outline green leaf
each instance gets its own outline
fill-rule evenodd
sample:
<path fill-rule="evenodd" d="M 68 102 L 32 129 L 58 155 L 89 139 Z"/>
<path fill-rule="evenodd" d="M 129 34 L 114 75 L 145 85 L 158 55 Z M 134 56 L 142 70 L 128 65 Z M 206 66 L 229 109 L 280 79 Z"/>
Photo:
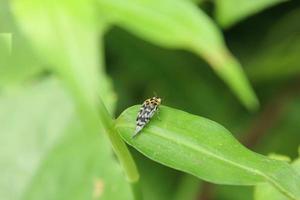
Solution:
<path fill-rule="evenodd" d="M 123 177 L 122 170 L 119 165 L 113 157 L 110 145 L 104 137 L 104 134 L 100 134 L 97 132 L 93 134 L 88 134 L 83 130 L 85 130 L 78 120 L 73 120 L 73 124 L 70 128 L 65 130 L 65 137 L 60 143 L 56 145 L 43 161 L 40 166 L 29 186 L 24 194 L 24 199 L 33 200 L 43 199 L 45 196 L 49 199 L 65 200 L 66 199 L 76 199 L 80 200 L 85 199 L 104 199 L 108 200 L 115 199 L 133 199 L 130 188 Z"/>
<path fill-rule="evenodd" d="M 280 193 L 271 185 L 267 183 L 262 183 L 264 184 L 260 184 L 255 187 L 254 199 L 257 200 L 288 200 L 290 199 Z M 300 158 L 299 158 L 294 161 L 293 161 L 292 165 L 293 167 L 298 173 L 300 176 Z"/>
<path fill-rule="evenodd" d="M 1 177 L 0 182 L 0 197 L 6 199 L 20 199 L 25 189 L 30 183 L 31 179 L 43 158 L 47 155 L 47 153 L 63 135 L 63 131 L 70 121 L 73 114 L 72 104 L 68 102 L 66 94 L 58 87 L 58 83 L 54 81 L 46 81 L 33 87 L 25 87 L 17 88 L 8 92 L 2 91 L 0 98 L 0 120 L 2 124 L 0 133 L 1 141 L 6 145 L 1 145 L 0 158 Z M 55 107 L 52 106 L 55 101 Z"/>
<path fill-rule="evenodd" d="M 0 98 L 0 120 L 2 125 L 0 127 L 0 139 L 3 143 L 0 147 L 0 193 L 1 199 L 8 199 L 12 200 L 25 199 L 90 199 L 94 195 L 101 195 L 102 199 L 132 199 L 131 193 L 128 185 L 123 177 L 122 171 L 115 159 L 108 144 L 103 135 L 97 132 L 93 133 L 88 132 L 84 129 L 75 113 L 74 106 L 70 97 L 62 88 L 61 83 L 56 80 L 50 79 L 39 83 L 33 86 L 21 87 L 2 92 Z"/>
<path fill-rule="evenodd" d="M 32 50 L 22 36 L 19 31 L 16 25 L 11 12 L 11 8 L 7 0 L 4 0 L 0 2 L 0 59 L 0 86 L 2 87 L 14 85 L 19 84 L 30 79 L 35 76 L 41 73 L 43 69 L 38 63 L 38 59 L 34 56 Z"/>
<path fill-rule="evenodd" d="M 121 27 L 146 40 L 167 48 L 179 48 L 189 50 L 202 57 L 211 65 L 213 69 L 229 86 L 238 97 L 244 105 L 250 109 L 254 109 L 258 106 L 258 102 L 254 93 L 238 61 L 234 58 L 226 47 L 221 33 L 213 22 L 206 14 L 190 1 L 182 0 L 174 1 L 170 0 L 160 1 L 149 1 L 145 0 L 141 1 L 131 0 L 98 0 L 99 4 L 99 9 L 103 17 L 112 24 L 116 24 Z"/>
<path fill-rule="evenodd" d="M 11 53 L 12 45 L 12 34 L 10 33 L 0 33 L 0 52 L 2 53 L 6 52 L 7 54 Z"/>
<path fill-rule="evenodd" d="M 257 13 L 264 9 L 265 9 L 272 6 L 287 1 L 285 0 L 233 0 L 217 0 L 216 3 L 216 16 L 217 20 L 223 27 L 227 28 L 247 17 Z"/>
<path fill-rule="evenodd" d="M 131 139 L 135 129 L 135 119 L 140 106 L 133 106 L 123 112 L 117 120 L 116 127 L 125 141 L 148 157 L 158 162 L 168 166 L 191 174 L 208 181 L 220 184 L 247 185 L 254 185 L 266 181 L 270 183 L 283 193 L 293 199 L 300 198 L 300 176 L 285 162 L 271 159 L 253 152 L 244 147 L 222 126 L 210 120 L 181 111 L 164 106 L 162 105 L 158 115 L 160 119 L 154 117 L 148 126 L 144 128 L 140 135 L 136 139 Z"/>
<path fill-rule="evenodd" d="M 110 103 L 114 96 L 107 77 L 104 74 L 102 43 L 102 39 L 106 24 L 97 17 L 93 0 L 88 1 L 84 0 L 68 0 L 57 3 L 50 0 L 43 1 L 33 0 L 26 1 L 17 1 L 13 3 L 14 11 L 17 19 L 20 24 L 23 31 L 32 43 L 39 55 L 41 59 L 51 66 L 51 71 L 55 71 L 64 81 L 73 96 L 80 114 L 81 119 L 88 133 L 101 130 L 110 138 L 111 143 L 120 162 L 123 167 L 129 182 L 138 182 L 139 176 L 134 162 L 124 142 L 114 130 L 112 126 L 113 122 L 109 111 L 111 111 Z M 141 194 L 137 190 L 134 190 L 135 197 Z"/>
<path fill-rule="evenodd" d="M 1 33 L 0 35 L 0 86 L 5 87 L 19 84 L 31 79 L 36 76 L 40 74 L 44 68 L 39 65 L 36 58 L 32 54 L 32 53 L 24 41 L 21 36 L 16 33 L 11 33 L 2 35 L 14 35 L 10 42 L 8 40 L 6 44 L 11 46 L 5 50 L 1 48 L 1 44 L 3 44 L 1 40 Z"/>
<path fill-rule="evenodd" d="M 68 0 L 57 3 L 50 0 L 43 1 L 31 0 L 21 0 L 12 2 L 13 12 L 17 22 L 24 34 L 30 42 L 41 60 L 54 71 L 58 73 L 65 81 L 74 94 L 77 95 L 77 99 L 82 104 L 96 105 L 99 97 L 99 89 L 105 105 L 114 105 L 107 102 L 115 101 L 115 97 L 112 91 L 110 82 L 104 74 L 102 43 L 99 39 L 104 32 L 105 24 L 103 21 L 97 20 L 97 16 L 92 1 L 77 0 L 73 1 Z M 81 105 L 83 108 L 87 105 Z"/>
<path fill-rule="evenodd" d="M 257 185 L 255 190 L 254 197 L 255 200 L 289 200 L 289 198 L 284 195 L 276 190 L 274 187 L 269 184 L 265 183 L 262 183 Z"/>

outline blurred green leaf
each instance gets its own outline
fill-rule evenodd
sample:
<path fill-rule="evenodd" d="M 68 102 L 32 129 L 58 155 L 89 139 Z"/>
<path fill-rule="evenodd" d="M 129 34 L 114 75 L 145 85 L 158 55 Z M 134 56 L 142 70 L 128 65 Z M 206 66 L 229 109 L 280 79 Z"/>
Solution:
<path fill-rule="evenodd" d="M 5 34 L 1 34 L 0 32 L 0 69 L 4 68 L 3 65 L 3 64 L 7 62 L 8 59 L 11 54 L 11 38 L 9 33 Z"/>
<path fill-rule="evenodd" d="M 51 69 L 59 73 L 70 87 L 69 87 L 83 105 L 87 102 L 92 105 L 98 104 L 99 87 L 101 87 L 101 95 L 106 105 L 112 105 L 108 102 L 115 101 L 115 97 L 111 92 L 111 86 L 108 79 L 104 74 L 101 41 L 98 40 L 105 28 L 103 21 L 97 20 L 96 15 L 92 1 L 79 0 L 73 1 L 68 0 L 59 2 L 59 3 L 48 0 L 42 2 L 37 0 L 23 0 L 13 2 L 13 12 L 21 29 L 35 48 L 41 60 L 50 65 Z M 110 93 L 102 94 L 108 91 Z"/>
<path fill-rule="evenodd" d="M 260 46 L 254 55 L 251 56 L 251 60 L 246 64 L 246 69 L 249 75 L 253 80 L 258 81 L 263 81 L 270 80 L 287 78 L 295 76 L 300 72 L 299 58 L 300 44 L 300 38 L 299 34 L 300 28 L 299 22 L 300 12 L 300 8 L 292 11 L 285 16 L 274 25 L 270 28 L 269 33 L 265 36 L 264 41 Z"/>
<path fill-rule="evenodd" d="M 0 118 L 1 122 L 0 131 L 0 139 L 3 143 L 0 147 L 0 193 L 1 199 L 8 199 L 12 200 L 25 199 L 92 199 L 93 194 L 103 197 L 100 199 L 132 199 L 129 187 L 123 177 L 121 169 L 114 158 L 110 148 L 103 135 L 96 132 L 90 133 L 85 130 L 75 115 L 74 108 L 72 101 L 62 88 L 60 82 L 51 79 L 30 87 L 21 87 L 2 92 L 0 99 Z"/>
<path fill-rule="evenodd" d="M 36 51 L 40 52 L 40 57 L 51 65 L 51 70 L 57 72 L 68 87 L 73 96 L 80 114 L 81 120 L 89 134 L 96 132 L 101 128 L 109 139 L 118 158 L 123 168 L 128 181 L 132 186 L 135 199 L 141 199 L 140 187 L 138 183 L 139 179 L 139 175 L 135 163 L 124 142 L 115 131 L 113 126 L 112 109 L 114 98 L 110 82 L 104 73 L 102 39 L 106 24 L 98 19 L 95 11 L 94 0 L 89 1 L 81 0 L 73 1 L 67 0 L 58 2 L 54 2 L 50 0 L 41 2 L 41 1 L 32 0 L 24 2 L 14 2 L 14 8 L 15 14 L 22 28 L 35 47 Z M 38 32 L 35 30 L 35 26 L 40 28 Z"/>
<path fill-rule="evenodd" d="M 76 199 L 80 200 L 85 199 L 104 199 L 108 200 L 115 199 L 133 199 L 130 188 L 123 177 L 122 170 L 114 158 L 109 143 L 105 140 L 104 135 L 97 132 L 93 134 L 86 135 L 85 129 L 79 125 L 78 120 L 73 120 L 72 124 L 70 129 L 65 130 L 66 137 L 58 144 L 57 144 L 44 160 L 32 181 L 30 185 L 25 192 L 24 199 L 33 200 L 46 199 L 59 199 L 63 200 L 68 199 Z"/>
<path fill-rule="evenodd" d="M 215 122 L 178 110 L 162 106 L 159 113 L 160 121 L 156 118 L 152 119 L 151 125 L 147 126 L 137 138 L 131 139 L 135 129 L 135 119 L 140 106 L 133 106 L 122 113 L 117 121 L 116 126 L 124 140 L 146 156 L 158 162 L 168 166 L 194 175 L 202 179 L 215 183 L 223 184 L 246 185 L 254 185 L 261 182 L 267 181 L 273 185 L 279 190 L 291 198 L 296 199 L 300 197 L 300 178 L 292 168 L 286 163 L 282 161 L 274 160 L 252 152 L 244 147 L 224 128 Z"/>
<path fill-rule="evenodd" d="M 14 2 L 14 12 L 23 30 L 40 54 L 41 58 L 51 65 L 51 70 L 57 72 L 64 81 L 73 96 L 80 114 L 81 120 L 86 128 L 87 132 L 93 133 L 100 130 L 109 137 L 110 141 L 130 183 L 135 184 L 135 189 L 137 184 L 139 177 L 135 164 L 124 142 L 114 130 L 112 117 L 108 111 L 113 100 L 111 96 L 113 93 L 107 78 L 104 74 L 102 43 L 102 38 L 105 28 L 105 23 L 97 18 L 93 1 L 79 0 L 74 1 L 70 0 L 62 1 L 58 3 L 50 0 L 42 1 L 30 0 L 32 1 L 20 1 Z M 135 196 L 141 195 L 139 190 L 133 189 Z M 36 26 L 41 29 L 36 30 Z M 136 200 L 141 198 L 135 197 Z"/>
<path fill-rule="evenodd" d="M 7 0 L 0 1 L 0 31 L 0 35 L 7 35 L 9 41 L 7 41 L 6 45 L 9 44 L 9 52 L 5 52 L 1 51 L 1 40 L 1 36 L 0 37 L 0 86 L 3 87 L 14 85 L 22 83 L 31 79 L 35 76 L 41 73 L 44 68 L 40 64 L 37 58 L 33 53 L 32 49 L 28 43 L 22 35 L 19 30 L 15 23 L 14 19 L 11 12 L 11 9 Z"/>
<path fill-rule="evenodd" d="M 3 87 L 14 85 L 22 83 L 31 79 L 42 72 L 44 68 L 40 66 L 36 58 L 32 55 L 30 50 L 20 36 L 16 34 L 11 34 L 14 35 L 11 42 L 11 50 L 5 52 L 1 51 L 1 46 L 0 49 L 0 86 Z M 0 40 L 0 47 L 1 45 L 1 38 Z"/>
<path fill-rule="evenodd" d="M 247 17 L 255 14 L 261 11 L 262 10 L 272 6 L 287 1 L 285 0 L 218 0 L 215 2 L 216 6 L 216 16 L 217 20 L 221 25 L 223 27 L 227 28 Z"/>
<path fill-rule="evenodd" d="M 254 199 L 257 200 L 288 200 L 290 199 L 277 191 L 272 185 L 265 183 L 264 183 L 256 186 L 255 189 Z M 298 173 L 300 176 L 300 158 L 299 158 L 293 162 L 292 165 L 294 168 Z"/>
<path fill-rule="evenodd" d="M 0 43 L 1 41 L 0 45 L 1 43 L 0 47 L 0 51 L 1 53 L 4 52 L 2 53 L 7 52 L 9 54 L 11 53 L 12 45 L 12 34 L 10 33 L 0 33 Z"/>
<path fill-rule="evenodd" d="M 143 1 L 129 0 L 125 1 L 121 0 L 98 0 L 101 13 L 106 20 L 118 25 L 141 37 L 158 45 L 169 48 L 181 48 L 193 51 L 197 55 L 201 55 L 212 67 L 215 71 L 229 86 L 239 98 L 244 105 L 250 109 L 254 109 L 258 106 L 258 102 L 239 63 L 229 52 L 224 43 L 222 35 L 211 19 L 195 5 L 191 2 L 183 0 L 175 1 L 168 0 L 162 1 Z"/>
<path fill-rule="evenodd" d="M 30 182 L 35 172 L 42 160 L 63 134 L 63 131 L 70 121 L 73 114 L 73 108 L 66 95 L 58 86 L 58 82 L 48 81 L 34 87 L 20 88 L 8 92 L 2 91 L 0 100 L 1 140 L 4 143 L 0 147 L 1 162 L 0 167 L 1 178 L 0 180 L 1 188 L 0 196 L 4 199 L 19 199 Z"/>

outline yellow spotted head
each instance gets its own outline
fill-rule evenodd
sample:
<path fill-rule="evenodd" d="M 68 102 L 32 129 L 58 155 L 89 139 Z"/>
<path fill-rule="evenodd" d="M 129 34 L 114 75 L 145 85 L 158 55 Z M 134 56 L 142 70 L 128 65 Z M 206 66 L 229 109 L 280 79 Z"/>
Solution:
<path fill-rule="evenodd" d="M 161 103 L 161 98 L 157 97 L 152 97 L 150 100 L 151 103 L 156 105 L 160 105 Z"/>

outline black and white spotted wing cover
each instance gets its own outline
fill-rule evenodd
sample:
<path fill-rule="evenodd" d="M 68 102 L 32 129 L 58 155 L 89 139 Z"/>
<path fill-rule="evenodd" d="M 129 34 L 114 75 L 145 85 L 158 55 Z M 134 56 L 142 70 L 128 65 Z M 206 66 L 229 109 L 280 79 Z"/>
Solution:
<path fill-rule="evenodd" d="M 158 105 L 150 103 L 149 101 L 145 101 L 141 107 L 136 120 L 136 129 L 134 134 L 133 137 L 135 137 L 143 128 L 150 120 L 153 116 L 158 108 Z"/>

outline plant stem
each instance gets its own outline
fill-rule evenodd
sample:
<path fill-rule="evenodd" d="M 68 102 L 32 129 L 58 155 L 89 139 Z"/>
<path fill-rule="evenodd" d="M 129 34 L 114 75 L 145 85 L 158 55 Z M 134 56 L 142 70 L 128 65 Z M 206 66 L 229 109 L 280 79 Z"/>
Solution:
<path fill-rule="evenodd" d="M 105 130 L 105 131 L 109 138 L 111 142 L 113 148 L 120 162 L 123 167 L 128 180 L 131 183 L 137 183 L 139 179 L 139 174 L 135 163 L 126 145 L 122 139 L 121 139 L 116 130 L 114 127 L 114 123 L 102 101 L 100 99 L 99 102 L 99 115 Z"/>
<path fill-rule="evenodd" d="M 137 185 L 139 180 L 139 175 L 138 170 L 132 156 L 127 147 L 125 143 L 121 138 L 115 128 L 113 119 L 109 113 L 103 101 L 99 96 L 98 98 L 97 105 L 99 116 L 100 119 L 103 125 L 105 132 L 109 138 L 112 145 L 114 151 L 117 156 L 120 163 L 124 170 L 127 179 L 133 186 L 133 184 Z M 101 70 L 100 75 L 105 73 L 104 72 L 104 67 L 102 66 L 105 66 L 104 61 L 103 39 L 102 39 L 98 42 L 102 43 L 99 46 L 100 58 L 100 62 Z M 135 195 L 136 193 L 137 192 L 133 192 L 133 196 L 134 195 L 136 200 L 138 200 L 143 199 L 140 197 Z M 101 28 L 102 30 L 102 38 L 105 31 L 106 27 L 105 25 Z M 140 191 L 139 187 L 134 186 L 136 187 L 133 188 L 138 188 Z"/>
<path fill-rule="evenodd" d="M 131 183 L 131 188 L 133 195 L 136 200 L 141 200 L 143 199 L 142 192 L 140 185 L 137 181 L 136 183 Z"/>
<path fill-rule="evenodd" d="M 105 81 L 103 68 L 104 64 L 103 57 L 103 47 L 101 43 L 99 50 L 99 54 L 95 49 L 95 53 L 100 56 L 99 60 L 100 60 L 99 67 L 97 61 L 87 69 L 82 68 L 81 63 L 74 62 L 73 65 L 68 65 L 64 68 L 57 68 L 59 73 L 63 78 L 73 95 L 80 113 L 82 120 L 89 132 L 99 131 L 103 127 L 104 132 L 108 137 L 112 145 L 114 151 L 123 168 L 128 181 L 134 189 L 133 194 L 135 200 L 142 200 L 138 186 L 139 182 L 139 174 L 135 163 L 126 145 L 119 135 L 114 126 L 114 122 L 105 105 L 98 94 L 99 86 Z M 90 73 L 82 73 L 81 68 Z M 104 28 L 103 26 L 100 32 L 104 34 Z M 100 66 L 101 71 L 98 71 Z M 99 41 L 102 43 L 103 40 Z"/>
<path fill-rule="evenodd" d="M 142 200 L 143 199 L 141 190 L 139 182 L 139 174 L 135 163 L 132 156 L 123 140 L 120 137 L 117 131 L 114 126 L 114 123 L 107 110 L 101 99 L 99 97 L 99 102 L 98 106 L 99 110 L 99 116 L 104 128 L 105 132 L 109 138 L 111 142 L 113 149 L 117 156 L 123 168 L 127 178 L 128 182 L 130 182 L 131 186 L 132 193 L 134 197 L 134 199 L 138 200 Z"/>
<path fill-rule="evenodd" d="M 124 170 L 126 177 L 131 186 L 135 190 L 132 190 L 133 194 L 135 200 L 142 200 L 140 188 L 138 185 L 139 183 L 139 174 L 135 163 L 126 145 L 119 135 L 114 126 L 114 122 L 102 100 L 99 96 L 96 103 L 96 104 L 92 101 L 87 98 L 86 97 L 85 91 L 80 89 L 80 85 L 79 81 L 75 81 L 71 79 L 65 82 L 69 83 L 69 87 L 73 94 L 79 110 L 81 114 L 81 118 L 88 130 L 92 132 L 99 131 L 100 128 L 103 128 L 106 135 L 108 136 L 111 143 L 114 151 L 121 165 Z"/>

